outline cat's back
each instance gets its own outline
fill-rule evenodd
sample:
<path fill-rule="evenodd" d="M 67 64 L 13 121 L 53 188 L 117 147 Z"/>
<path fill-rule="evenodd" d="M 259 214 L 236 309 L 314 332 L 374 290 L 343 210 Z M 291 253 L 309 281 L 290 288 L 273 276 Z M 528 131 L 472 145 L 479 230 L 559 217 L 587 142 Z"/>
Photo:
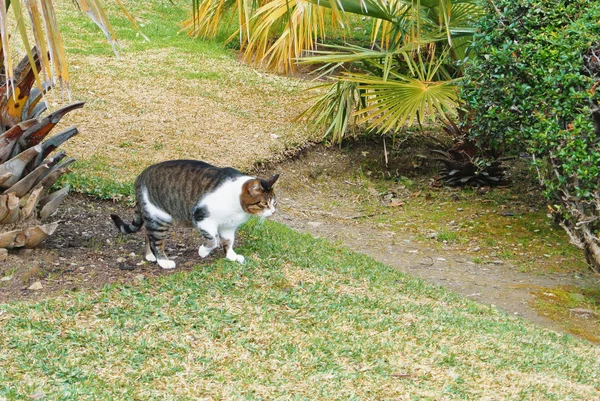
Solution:
<path fill-rule="evenodd" d="M 139 175 L 136 181 L 136 197 L 147 196 L 152 203 L 175 217 L 179 219 L 186 219 L 190 217 L 194 207 L 200 199 L 209 194 L 228 181 L 244 176 L 241 172 L 231 167 L 221 168 L 199 160 L 170 160 L 150 166 Z"/>

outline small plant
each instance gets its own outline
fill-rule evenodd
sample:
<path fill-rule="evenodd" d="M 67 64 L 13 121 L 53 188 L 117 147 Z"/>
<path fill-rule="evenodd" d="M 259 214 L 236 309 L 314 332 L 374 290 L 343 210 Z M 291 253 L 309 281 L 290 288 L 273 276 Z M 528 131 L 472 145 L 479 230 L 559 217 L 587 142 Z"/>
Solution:
<path fill-rule="evenodd" d="M 458 236 L 456 232 L 452 231 L 445 230 L 441 230 L 437 235 L 436 237 L 437 241 L 444 242 L 453 242 L 457 240 Z"/>
<path fill-rule="evenodd" d="M 480 148 L 468 137 L 468 129 L 458 125 L 449 117 L 445 122 L 444 131 L 451 136 L 452 141 L 450 145 L 438 140 L 432 149 L 433 159 L 440 163 L 440 179 L 444 184 L 454 186 L 473 186 L 478 187 L 499 185 L 504 182 L 506 168 L 503 159 L 494 157 L 493 153 Z"/>

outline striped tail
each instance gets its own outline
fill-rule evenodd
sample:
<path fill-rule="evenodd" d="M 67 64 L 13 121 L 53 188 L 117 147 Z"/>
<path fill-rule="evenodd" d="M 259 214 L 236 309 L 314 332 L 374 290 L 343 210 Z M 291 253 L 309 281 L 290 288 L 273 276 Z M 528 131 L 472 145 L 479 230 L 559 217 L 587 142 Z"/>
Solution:
<path fill-rule="evenodd" d="M 115 225 L 121 233 L 127 234 L 134 233 L 140 230 L 144 223 L 141 213 L 137 207 L 135 210 L 133 222 L 129 224 L 124 223 L 121 218 L 117 215 L 113 214 L 110 215 Z"/>

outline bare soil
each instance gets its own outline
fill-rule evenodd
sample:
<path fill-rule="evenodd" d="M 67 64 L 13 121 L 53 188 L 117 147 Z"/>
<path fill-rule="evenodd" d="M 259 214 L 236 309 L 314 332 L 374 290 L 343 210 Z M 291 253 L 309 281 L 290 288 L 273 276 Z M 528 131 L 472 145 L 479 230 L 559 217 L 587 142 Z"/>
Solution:
<path fill-rule="evenodd" d="M 598 277 L 583 271 L 572 271 L 527 273 L 508 263 L 494 259 L 488 263 L 475 263 L 470 256 L 424 243 L 405 233 L 391 231 L 384 226 L 375 223 L 373 217 L 356 208 L 348 198 L 351 194 L 341 189 L 351 184 L 344 183 L 344 173 L 355 171 L 357 161 L 364 149 L 350 151 L 332 148 L 316 147 L 293 160 L 258 169 L 266 173 L 274 171 L 283 173 L 278 190 L 279 210 L 275 219 L 295 229 L 328 239 L 369 255 L 399 270 L 445 287 L 482 303 L 496 306 L 510 314 L 519 315 L 544 327 L 562 330 L 555 322 L 537 313 L 531 304 L 535 296 L 535 290 L 561 286 L 585 286 L 598 285 Z M 174 231 L 167 245 L 169 254 L 178 264 L 174 271 L 162 270 L 157 265 L 143 261 L 143 234 L 125 235 L 117 234 L 109 215 L 115 213 L 129 220 L 132 214 L 132 208 L 116 202 L 95 200 L 80 194 L 72 194 L 52 219 L 62 221 L 56 233 L 48 239 L 42 249 L 11 252 L 7 261 L 0 263 L 0 303 L 22 300 L 36 300 L 56 296 L 65 291 L 97 290 L 109 284 L 133 283 L 144 278 L 188 270 L 199 264 L 210 263 L 211 258 L 224 256 L 220 252 L 204 261 L 198 257 L 197 250 L 200 240 L 196 232 L 187 228 Z M 328 186 L 312 178 L 324 174 L 332 180 Z M 337 206 L 331 210 L 332 201 Z"/>
<path fill-rule="evenodd" d="M 23 249 L 9 253 L 8 260 L 0 264 L 0 303 L 22 300 L 35 300 L 56 296 L 65 291 L 95 290 L 110 284 L 130 283 L 148 277 L 169 274 L 178 271 L 191 269 L 195 265 L 209 262 L 211 258 L 201 261 L 197 254 L 198 238 L 194 231 L 178 229 L 173 232 L 169 242 L 168 252 L 178 263 L 177 270 L 161 270 L 156 264 L 148 263 L 143 260 L 144 239 L 142 234 L 124 236 L 118 233 L 109 215 L 115 213 L 129 220 L 132 215 L 132 208 L 113 202 L 94 199 L 80 194 L 71 194 L 53 218 L 61 222 L 56 232 L 46 240 L 43 248 L 27 250 Z M 43 288 L 32 289 L 37 281 Z"/>

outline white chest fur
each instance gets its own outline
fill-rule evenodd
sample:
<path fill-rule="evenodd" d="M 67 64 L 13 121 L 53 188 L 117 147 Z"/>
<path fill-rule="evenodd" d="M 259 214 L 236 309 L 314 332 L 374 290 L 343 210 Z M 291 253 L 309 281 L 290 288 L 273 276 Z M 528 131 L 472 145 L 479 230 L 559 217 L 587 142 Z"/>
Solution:
<path fill-rule="evenodd" d="M 213 192 L 206 196 L 200 201 L 198 206 L 206 208 L 209 214 L 208 218 L 220 227 L 228 227 L 235 228 L 248 220 L 251 215 L 245 212 L 242 208 L 240 202 L 240 196 L 242 192 L 242 185 L 246 182 L 254 177 L 244 176 L 224 183 Z"/>

